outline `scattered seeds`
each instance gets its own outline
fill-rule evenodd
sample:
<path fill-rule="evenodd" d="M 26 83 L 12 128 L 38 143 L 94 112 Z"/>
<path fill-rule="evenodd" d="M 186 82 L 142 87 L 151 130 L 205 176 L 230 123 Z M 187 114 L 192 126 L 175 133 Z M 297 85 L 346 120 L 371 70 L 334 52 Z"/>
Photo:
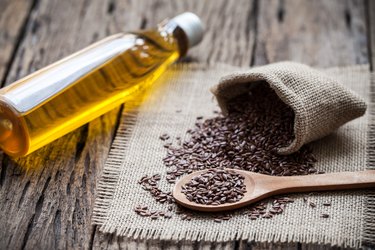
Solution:
<path fill-rule="evenodd" d="M 318 172 L 314 167 L 315 159 L 309 147 L 304 147 L 296 153 L 289 155 L 278 155 L 275 150 L 290 143 L 293 138 L 293 129 L 294 113 L 290 108 L 280 101 L 276 94 L 267 87 L 260 86 L 252 91 L 252 93 L 235 98 L 230 104 L 229 115 L 225 117 L 221 115 L 196 123 L 194 128 L 187 131 L 190 137 L 179 146 L 169 148 L 166 156 L 163 160 L 165 166 L 169 168 L 167 176 L 170 180 L 175 179 L 183 175 L 199 170 L 222 167 L 246 170 L 271 175 L 285 176 L 290 175 L 304 175 Z"/>
<path fill-rule="evenodd" d="M 142 188 L 150 193 L 155 199 L 157 201 L 161 203 L 174 203 L 174 199 L 171 193 L 172 192 L 163 192 L 160 188 L 156 187 L 158 182 L 161 178 L 160 174 L 156 174 L 154 175 L 149 177 L 147 175 L 141 178 L 142 179 L 138 182 L 142 187 Z"/>
<path fill-rule="evenodd" d="M 288 145 L 293 139 L 294 114 L 291 108 L 284 104 L 271 89 L 263 83 L 246 94 L 235 98 L 229 103 L 229 114 L 225 117 L 218 111 L 213 111 L 214 117 L 208 119 L 198 116 L 194 128 L 188 129 L 185 141 L 178 137 L 173 143 L 168 134 L 161 135 L 160 140 L 165 141 L 166 157 L 162 160 L 167 169 L 165 178 L 168 183 L 174 184 L 178 178 L 198 170 L 230 168 L 246 170 L 276 176 L 285 176 L 315 174 L 321 174 L 314 166 L 316 161 L 309 146 L 304 146 L 296 153 L 289 155 L 280 155 L 276 152 L 278 148 Z M 139 182 L 143 189 L 149 192 L 157 202 L 169 204 L 163 217 L 173 213 L 180 215 L 182 220 L 190 220 L 193 215 L 176 205 L 170 192 L 161 190 L 158 186 L 161 176 L 145 176 Z M 243 214 L 254 220 L 263 217 L 268 219 L 283 212 L 287 204 L 294 201 L 286 197 L 274 198 L 272 203 L 268 205 L 262 202 L 256 204 L 244 210 Z M 208 194 L 198 188 L 194 191 L 194 185 L 186 189 L 186 195 L 190 195 L 195 202 L 217 204 L 232 202 L 241 198 L 241 188 L 237 187 L 238 195 L 232 197 L 230 190 L 217 190 Z M 314 208 L 316 203 L 308 202 L 307 195 L 303 201 Z M 221 195 L 217 198 L 212 194 L 216 192 Z M 229 180 L 219 180 L 220 183 L 225 183 Z M 217 220 L 224 221 L 223 217 L 218 217 Z M 182 110 L 176 110 L 177 114 Z M 142 210 L 144 214 L 150 214 Z"/>
<path fill-rule="evenodd" d="M 170 137 L 168 134 L 164 134 L 160 136 L 159 139 L 162 139 L 160 140 L 165 141 L 169 139 Z"/>

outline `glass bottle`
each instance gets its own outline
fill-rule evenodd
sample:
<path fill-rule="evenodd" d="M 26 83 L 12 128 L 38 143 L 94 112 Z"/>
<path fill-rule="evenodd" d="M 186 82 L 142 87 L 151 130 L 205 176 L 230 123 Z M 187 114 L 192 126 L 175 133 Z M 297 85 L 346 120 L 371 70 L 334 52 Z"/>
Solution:
<path fill-rule="evenodd" d="M 203 39 L 203 29 L 200 20 L 195 14 L 187 12 L 177 16 L 171 20 L 163 22 L 154 29 L 118 34 L 106 38 L 78 52 L 40 70 L 0 90 L 0 148 L 11 156 L 23 156 L 28 154 L 98 117 L 126 101 L 130 96 L 149 86 L 165 71 L 167 67 L 181 57 L 185 55 L 188 49 L 196 45 Z"/>

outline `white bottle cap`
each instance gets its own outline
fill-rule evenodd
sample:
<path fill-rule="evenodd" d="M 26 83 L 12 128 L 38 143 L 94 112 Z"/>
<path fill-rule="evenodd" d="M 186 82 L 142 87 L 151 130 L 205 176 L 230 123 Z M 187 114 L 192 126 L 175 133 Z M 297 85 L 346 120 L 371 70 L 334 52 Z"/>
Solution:
<path fill-rule="evenodd" d="M 196 15 L 190 12 L 185 12 L 171 19 L 171 21 L 175 22 L 185 33 L 188 39 L 188 44 L 189 48 L 190 48 L 200 43 L 203 37 L 204 29 L 201 21 L 199 17 Z"/>

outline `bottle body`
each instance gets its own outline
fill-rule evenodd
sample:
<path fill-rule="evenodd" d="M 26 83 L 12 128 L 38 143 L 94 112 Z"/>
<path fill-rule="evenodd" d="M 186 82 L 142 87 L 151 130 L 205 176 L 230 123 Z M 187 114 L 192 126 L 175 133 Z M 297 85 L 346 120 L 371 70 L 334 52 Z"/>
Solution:
<path fill-rule="evenodd" d="M 26 155 L 94 119 L 114 108 L 127 100 L 135 92 L 145 88 L 154 82 L 166 69 L 170 65 L 182 55 L 181 43 L 174 33 L 175 27 L 156 30 L 145 31 L 129 34 L 119 34 L 111 36 L 71 56 L 45 68 L 0 90 L 0 146 L 8 154 L 14 156 L 21 156 Z"/>

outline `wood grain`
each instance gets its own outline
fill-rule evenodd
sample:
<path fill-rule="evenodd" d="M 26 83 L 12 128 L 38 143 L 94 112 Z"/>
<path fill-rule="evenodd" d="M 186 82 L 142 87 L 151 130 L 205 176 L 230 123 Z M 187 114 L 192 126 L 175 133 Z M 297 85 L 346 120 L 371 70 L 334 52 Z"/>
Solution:
<path fill-rule="evenodd" d="M 164 18 L 185 11 L 193 11 L 203 18 L 207 31 L 201 45 L 190 52 L 187 60 L 213 63 L 222 62 L 240 66 L 258 65 L 283 60 L 294 60 L 322 67 L 345 65 L 368 62 L 367 40 L 364 1 L 358 0 L 311 1 L 281 0 L 227 0 L 210 1 L 192 0 L 179 1 L 157 0 L 104 0 L 100 1 L 74 0 L 37 0 L 33 1 L 19 0 L 0 0 L 0 6 L 5 6 L 0 17 L 0 77 L 8 84 L 107 35 L 126 30 L 151 27 Z M 96 227 L 92 227 L 90 219 L 94 202 L 96 183 L 100 175 L 114 135 L 118 120 L 119 109 L 116 109 L 25 158 L 15 160 L 0 154 L 0 207 L 1 213 L 0 248 L 17 249 L 52 249 L 56 248 L 101 249 L 157 249 L 169 247 L 173 249 L 273 249 L 297 248 L 310 249 L 308 244 L 276 244 L 239 242 L 221 243 L 195 242 L 180 242 L 133 240 L 101 234 Z M 372 38 L 372 49 L 375 46 Z"/>
<path fill-rule="evenodd" d="M 16 52 L 18 48 L 19 42 L 23 40 L 24 29 L 25 29 L 31 9 L 34 5 L 32 1 L 24 0 L 2 0 L 0 4 L 1 9 L 0 22 L 0 78 L 1 84 L 3 84 L 7 76 L 9 70 L 13 62 L 14 57 Z"/>
<path fill-rule="evenodd" d="M 367 2 L 366 0 L 366 4 L 367 16 L 366 14 L 367 19 L 368 35 L 368 43 L 369 55 L 369 59 L 372 71 L 375 71 L 375 1 L 368 0 Z"/>
<path fill-rule="evenodd" d="M 260 1 L 256 47 L 254 64 L 258 65 L 285 60 L 291 60 L 308 64 L 313 66 L 322 67 L 343 66 L 347 65 L 368 63 L 367 36 L 364 1 L 360 0 L 345 0 L 347 1 L 335 0 L 328 1 L 320 0 L 316 1 L 276 0 L 269 1 Z"/>

